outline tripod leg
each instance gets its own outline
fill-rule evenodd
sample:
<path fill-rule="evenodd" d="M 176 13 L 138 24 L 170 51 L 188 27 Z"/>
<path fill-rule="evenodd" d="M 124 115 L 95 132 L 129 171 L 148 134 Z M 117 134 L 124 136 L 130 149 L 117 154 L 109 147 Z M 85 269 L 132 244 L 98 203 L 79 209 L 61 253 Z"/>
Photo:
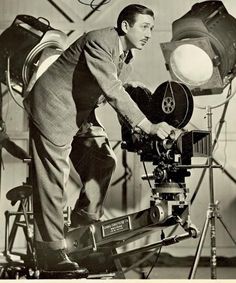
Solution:
<path fill-rule="evenodd" d="M 194 262 L 191 268 L 188 279 L 194 279 L 194 277 L 196 273 L 197 268 L 200 258 L 203 246 L 207 232 L 209 225 L 209 218 L 210 220 L 209 214 L 210 214 L 208 210 L 207 215 L 204 225 L 203 230 L 200 237 L 197 248 L 194 259 Z"/>

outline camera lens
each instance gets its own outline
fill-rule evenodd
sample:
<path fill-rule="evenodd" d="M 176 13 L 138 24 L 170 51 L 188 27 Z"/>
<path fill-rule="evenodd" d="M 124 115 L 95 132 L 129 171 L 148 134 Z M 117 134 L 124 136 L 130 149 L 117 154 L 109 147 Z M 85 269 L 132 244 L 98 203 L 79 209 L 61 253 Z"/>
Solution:
<path fill-rule="evenodd" d="M 173 145 L 174 141 L 175 140 L 169 139 L 165 139 L 163 140 L 163 144 L 162 144 L 164 149 L 167 150 L 171 149 Z"/>

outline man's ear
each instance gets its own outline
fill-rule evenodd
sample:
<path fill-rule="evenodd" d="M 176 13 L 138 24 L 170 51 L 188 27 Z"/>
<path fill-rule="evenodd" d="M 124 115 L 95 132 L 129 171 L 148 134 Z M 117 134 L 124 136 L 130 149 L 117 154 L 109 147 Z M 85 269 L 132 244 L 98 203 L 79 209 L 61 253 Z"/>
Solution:
<path fill-rule="evenodd" d="M 129 28 L 129 24 L 128 21 L 124 20 L 123 22 L 122 20 L 121 27 L 122 31 L 126 34 L 127 33 Z"/>

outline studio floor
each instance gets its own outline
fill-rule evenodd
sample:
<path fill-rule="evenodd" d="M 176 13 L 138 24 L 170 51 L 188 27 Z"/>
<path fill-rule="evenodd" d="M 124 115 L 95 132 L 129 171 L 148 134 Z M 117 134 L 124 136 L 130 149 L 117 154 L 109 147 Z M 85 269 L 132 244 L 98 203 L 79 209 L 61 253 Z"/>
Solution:
<path fill-rule="evenodd" d="M 190 268 L 188 267 L 155 267 L 150 274 L 148 278 L 149 279 L 188 279 Z M 235 281 L 236 283 L 236 266 L 234 267 L 218 267 L 217 270 L 217 279 L 235 279 L 234 283 Z M 130 271 L 125 274 L 127 280 L 128 279 L 145 279 L 148 274 L 151 268 L 147 267 L 141 270 L 135 270 Z M 195 279 L 211 279 L 211 272 L 210 267 L 198 267 L 196 274 L 194 278 Z"/>
<path fill-rule="evenodd" d="M 188 280 L 194 260 L 194 256 L 182 257 L 174 257 L 167 253 L 162 252 L 156 262 L 156 257 L 151 257 L 145 262 L 141 265 L 135 269 L 129 270 L 130 266 L 132 268 L 141 258 L 132 258 L 132 261 L 123 262 L 123 266 L 127 266 L 127 272 L 123 269 L 125 272 L 125 277 L 128 279 L 164 279 L 162 280 L 171 279 L 183 279 Z M 225 280 L 230 279 L 234 279 L 234 282 L 236 282 L 236 257 L 227 257 L 217 256 L 216 278 Z M 211 279 L 211 275 L 210 258 L 206 256 L 202 256 L 200 259 L 195 273 L 192 273 L 192 279 L 204 279 L 209 280 Z M 143 259 L 145 256 L 143 253 Z"/>
<path fill-rule="evenodd" d="M 153 258 L 150 259 L 148 264 L 141 267 L 136 267 L 128 271 L 129 267 L 138 259 L 134 258 L 133 257 L 133 261 L 127 262 L 128 264 L 122 267 L 126 279 L 147 279 L 174 280 L 178 280 L 180 279 L 188 281 L 189 275 L 193 261 L 193 257 L 187 257 L 183 258 L 179 257 L 173 257 L 168 254 L 163 253 L 160 257 L 158 262 L 152 266 L 152 263 L 154 263 Z M 233 280 L 233 282 L 236 282 L 236 257 L 231 258 L 219 257 L 217 262 L 216 275 L 216 279 L 223 280 Z M 203 256 L 200 261 L 193 279 L 210 280 L 211 278 L 211 270 L 208 257 L 204 258 Z M 0 253 L 0 265 L 5 265 L 6 261 L 5 257 Z"/>

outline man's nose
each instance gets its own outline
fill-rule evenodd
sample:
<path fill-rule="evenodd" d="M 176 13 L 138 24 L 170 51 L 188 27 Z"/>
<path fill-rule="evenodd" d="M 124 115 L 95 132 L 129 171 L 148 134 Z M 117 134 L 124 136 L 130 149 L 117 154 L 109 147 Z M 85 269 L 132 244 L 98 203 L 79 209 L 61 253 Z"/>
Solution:
<path fill-rule="evenodd" d="M 151 38 L 152 34 L 152 33 L 151 29 L 148 29 L 145 34 L 146 38 L 149 38 L 147 39 Z"/>

